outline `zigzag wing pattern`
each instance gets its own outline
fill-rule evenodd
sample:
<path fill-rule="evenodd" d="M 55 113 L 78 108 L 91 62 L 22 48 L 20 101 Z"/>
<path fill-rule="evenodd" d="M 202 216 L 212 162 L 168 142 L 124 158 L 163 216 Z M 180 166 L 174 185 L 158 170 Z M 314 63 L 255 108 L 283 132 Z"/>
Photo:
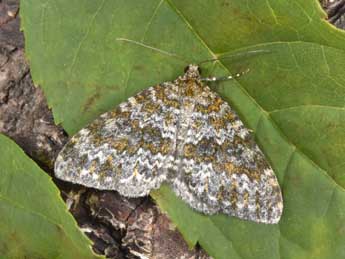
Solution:
<path fill-rule="evenodd" d="M 215 93 L 206 86 L 199 86 L 195 81 L 192 96 L 185 94 L 182 103 L 180 125 L 177 148 L 179 152 L 180 168 L 178 175 L 172 182 L 175 192 L 193 208 L 206 214 L 223 213 L 243 219 L 266 223 L 277 223 L 282 213 L 283 206 L 281 192 L 276 178 L 271 168 L 250 133 L 245 127 L 234 111 Z M 197 89 L 202 87 L 202 91 Z"/>
<path fill-rule="evenodd" d="M 174 84 L 165 83 L 164 86 L 158 85 L 147 89 L 130 98 L 115 109 L 102 115 L 88 126 L 77 133 L 67 144 L 60 153 L 55 164 L 55 173 L 58 178 L 68 181 L 99 189 L 117 190 L 120 194 L 129 197 L 147 196 L 150 190 L 158 188 L 162 182 L 166 180 L 168 172 L 174 165 L 174 156 L 176 144 L 176 125 L 179 114 L 178 89 Z"/>
<path fill-rule="evenodd" d="M 257 222 L 274 224 L 280 220 L 283 208 L 283 202 L 280 187 L 272 169 L 254 140 L 233 109 L 216 94 L 203 84 L 197 66 L 189 65 L 184 75 L 171 82 L 166 82 L 143 91 L 121 104 L 114 110 L 104 114 L 73 136 L 60 153 L 55 164 L 55 175 L 61 179 L 100 189 L 116 190 L 121 194 L 128 197 L 136 197 L 148 195 L 150 190 L 158 188 L 164 180 L 171 185 L 176 194 L 197 211 L 207 214 L 222 213 Z"/>

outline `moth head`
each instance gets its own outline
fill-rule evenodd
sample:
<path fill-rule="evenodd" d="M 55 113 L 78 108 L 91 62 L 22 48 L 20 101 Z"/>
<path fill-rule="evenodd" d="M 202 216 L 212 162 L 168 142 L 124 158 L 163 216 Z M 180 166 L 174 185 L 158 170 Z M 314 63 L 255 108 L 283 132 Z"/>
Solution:
<path fill-rule="evenodd" d="M 185 66 L 184 73 L 185 71 L 185 77 L 187 78 L 191 78 L 195 79 L 200 78 L 201 70 L 199 67 L 199 66 L 193 64 L 189 64 L 186 68 Z"/>

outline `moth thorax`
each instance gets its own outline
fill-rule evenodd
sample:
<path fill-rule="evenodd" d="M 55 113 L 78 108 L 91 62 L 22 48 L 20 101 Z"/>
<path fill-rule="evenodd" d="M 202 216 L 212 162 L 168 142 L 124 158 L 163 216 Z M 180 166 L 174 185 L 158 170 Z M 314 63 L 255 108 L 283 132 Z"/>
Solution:
<path fill-rule="evenodd" d="M 195 79 L 187 79 L 185 82 L 184 91 L 186 96 L 195 97 L 201 95 L 201 94 L 203 91 L 203 87 L 200 81 Z"/>

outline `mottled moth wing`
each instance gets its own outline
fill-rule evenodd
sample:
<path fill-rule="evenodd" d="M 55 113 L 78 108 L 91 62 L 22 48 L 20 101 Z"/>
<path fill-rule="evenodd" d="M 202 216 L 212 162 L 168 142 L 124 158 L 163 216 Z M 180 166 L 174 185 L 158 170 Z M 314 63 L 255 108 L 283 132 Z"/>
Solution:
<path fill-rule="evenodd" d="M 249 132 L 229 105 L 207 87 L 203 86 L 202 92 L 195 91 L 190 98 L 187 94 L 183 97 L 181 111 L 180 126 L 177 146 L 178 156 L 180 160 L 179 173 L 176 178 L 172 180 L 172 185 L 176 193 L 192 207 L 197 210 L 206 214 L 212 214 L 220 212 L 248 220 L 265 223 L 277 223 L 281 217 L 283 206 L 281 192 L 276 178 L 271 168 Z"/>
<path fill-rule="evenodd" d="M 55 165 L 55 173 L 58 178 L 68 181 L 99 189 L 107 189 L 116 190 L 121 194 L 128 197 L 135 197 L 148 195 L 149 191 L 159 187 L 161 183 L 165 181 L 169 170 L 173 167 L 176 142 L 176 126 L 179 112 L 178 89 L 175 85 L 168 83 L 147 89 L 130 98 L 115 109 L 102 115 L 88 126 L 77 133 L 62 150 L 58 156 Z"/>
<path fill-rule="evenodd" d="M 55 163 L 55 175 L 61 179 L 99 189 L 117 190 L 121 194 L 128 197 L 136 197 L 148 195 L 151 190 L 159 187 L 164 180 L 171 185 L 176 193 L 193 208 L 206 214 L 212 214 L 220 212 L 248 220 L 265 223 L 277 223 L 281 217 L 283 206 L 281 191 L 274 173 L 250 133 L 229 105 L 202 83 L 198 66 L 189 64 L 184 75 L 171 82 L 166 82 L 143 91 L 119 105 L 117 109 L 104 114 L 74 136 L 59 154 Z"/>

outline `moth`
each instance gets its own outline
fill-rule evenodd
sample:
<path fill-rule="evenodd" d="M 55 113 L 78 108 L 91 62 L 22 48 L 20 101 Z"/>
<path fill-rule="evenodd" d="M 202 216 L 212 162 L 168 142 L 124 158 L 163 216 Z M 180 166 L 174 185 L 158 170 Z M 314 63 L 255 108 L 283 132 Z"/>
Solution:
<path fill-rule="evenodd" d="M 274 224 L 279 222 L 283 209 L 283 199 L 277 179 L 270 165 L 249 131 L 244 125 L 234 110 L 206 85 L 205 81 L 215 81 L 215 78 L 202 79 L 198 65 L 191 64 L 185 69 L 185 73 L 174 81 L 161 83 L 140 92 L 121 104 L 116 108 L 102 115 L 71 138 L 59 154 L 55 163 L 55 175 L 63 180 L 102 190 L 115 190 L 125 197 L 139 197 L 148 195 L 152 189 L 158 189 L 163 182 L 169 184 L 176 194 L 191 207 L 197 211 L 206 214 L 222 213 L 243 219 L 261 223 Z"/>

